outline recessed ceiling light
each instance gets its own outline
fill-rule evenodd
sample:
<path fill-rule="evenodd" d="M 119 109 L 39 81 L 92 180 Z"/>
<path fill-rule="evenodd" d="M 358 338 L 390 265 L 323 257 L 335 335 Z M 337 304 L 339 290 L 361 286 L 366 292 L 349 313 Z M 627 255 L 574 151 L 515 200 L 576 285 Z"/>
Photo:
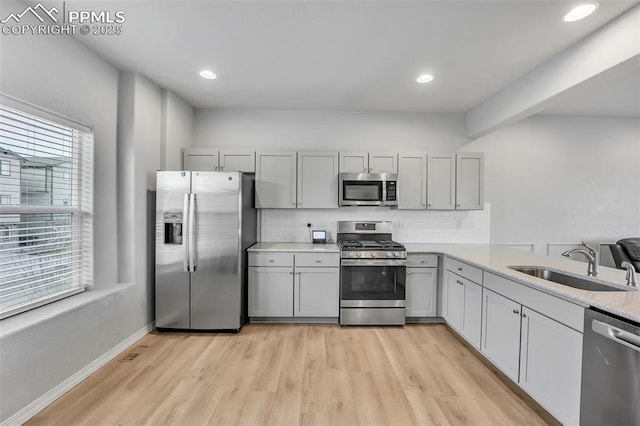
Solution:
<path fill-rule="evenodd" d="M 585 18 L 594 12 L 598 8 L 599 4 L 594 2 L 592 3 L 588 3 L 582 4 L 574 8 L 564 16 L 563 20 L 566 22 L 572 22 L 580 20 Z"/>
<path fill-rule="evenodd" d="M 434 79 L 434 76 L 430 74 L 422 74 L 424 75 L 420 75 L 416 80 L 417 82 L 422 84 L 430 82 Z"/>
<path fill-rule="evenodd" d="M 216 79 L 216 77 L 217 77 L 215 73 L 209 70 L 203 70 L 199 72 L 200 76 L 206 79 Z"/>

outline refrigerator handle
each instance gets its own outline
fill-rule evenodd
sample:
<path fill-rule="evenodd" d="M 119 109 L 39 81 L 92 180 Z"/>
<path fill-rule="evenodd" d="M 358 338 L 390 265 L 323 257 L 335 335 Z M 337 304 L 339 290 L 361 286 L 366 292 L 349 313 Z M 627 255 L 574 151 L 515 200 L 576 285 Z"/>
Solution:
<path fill-rule="evenodd" d="M 188 246 L 189 254 L 188 256 L 190 267 L 191 272 L 195 272 L 197 267 L 196 260 L 196 236 L 195 211 L 196 193 L 189 193 L 189 241 Z"/>
<path fill-rule="evenodd" d="M 183 203 L 183 227 L 184 241 L 183 246 L 184 250 L 183 261 L 183 272 L 189 272 L 189 253 L 190 229 L 190 221 L 188 220 L 189 202 L 189 194 L 185 192 Z"/>

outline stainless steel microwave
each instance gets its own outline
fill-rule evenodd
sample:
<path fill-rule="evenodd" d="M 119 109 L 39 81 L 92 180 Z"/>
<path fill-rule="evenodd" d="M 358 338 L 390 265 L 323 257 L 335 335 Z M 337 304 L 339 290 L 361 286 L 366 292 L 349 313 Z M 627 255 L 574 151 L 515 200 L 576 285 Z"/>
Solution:
<path fill-rule="evenodd" d="M 397 174 L 385 173 L 340 173 L 339 178 L 339 206 L 397 206 Z"/>

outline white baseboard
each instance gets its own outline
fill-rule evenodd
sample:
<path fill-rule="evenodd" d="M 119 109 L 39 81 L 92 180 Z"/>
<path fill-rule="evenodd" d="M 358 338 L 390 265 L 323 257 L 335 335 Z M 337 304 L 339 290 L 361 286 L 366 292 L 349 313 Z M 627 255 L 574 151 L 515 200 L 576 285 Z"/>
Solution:
<path fill-rule="evenodd" d="M 154 327 L 153 322 L 139 330 L 106 352 L 98 358 L 46 393 L 28 405 L 0 424 L 0 426 L 18 426 L 23 424 L 85 379 L 100 368 L 105 365 L 128 347 L 152 331 Z"/>

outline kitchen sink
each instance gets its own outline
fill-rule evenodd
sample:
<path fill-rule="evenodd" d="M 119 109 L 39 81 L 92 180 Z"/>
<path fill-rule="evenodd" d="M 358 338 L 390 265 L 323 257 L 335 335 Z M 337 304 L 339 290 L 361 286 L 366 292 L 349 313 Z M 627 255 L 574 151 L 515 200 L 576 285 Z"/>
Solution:
<path fill-rule="evenodd" d="M 627 291 L 636 290 L 636 288 L 613 284 L 606 283 L 589 278 L 549 268 L 538 266 L 509 266 L 510 269 L 538 278 L 557 283 L 563 285 L 578 289 L 592 291 Z"/>

